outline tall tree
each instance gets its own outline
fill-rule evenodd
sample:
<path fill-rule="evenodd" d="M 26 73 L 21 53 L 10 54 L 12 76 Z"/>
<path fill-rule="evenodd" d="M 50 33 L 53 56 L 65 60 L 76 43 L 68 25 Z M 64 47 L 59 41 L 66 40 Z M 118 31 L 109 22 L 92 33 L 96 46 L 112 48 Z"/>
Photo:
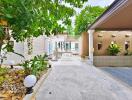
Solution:
<path fill-rule="evenodd" d="M 13 49 L 8 47 L 12 47 L 11 46 L 9 43 L 10 38 L 13 37 L 17 42 L 20 41 L 24 41 L 26 38 L 31 37 L 38 37 L 38 36 L 43 34 L 43 33 L 47 34 L 45 35 L 56 34 L 64 31 L 66 29 L 62 25 L 57 22 L 61 20 L 65 27 L 71 24 L 71 22 L 70 17 L 74 15 L 75 13 L 74 9 L 72 8 L 75 7 L 82 7 L 83 3 L 88 0 L 0 0 L 0 23 L 3 21 L 6 21 L 7 23 L 8 24 L 4 26 L 0 24 L 0 51 L 1 53 L 1 48 L 3 44 L 5 44 L 4 40 L 5 41 L 6 40 L 6 49 L 9 51 L 13 51 Z M 4 30 L 4 27 L 9 27 L 10 31 L 11 30 L 13 31 L 10 33 L 6 32 L 5 34 Z M 69 7 L 65 5 L 66 3 L 72 6 L 72 7 Z"/>
<path fill-rule="evenodd" d="M 35 36 L 36 37 L 40 35 L 44 32 L 48 35 L 51 33 L 57 34 L 55 33 L 59 32 L 62 32 L 65 28 L 58 24 L 58 21 L 61 20 L 63 24 L 67 25 L 71 24 L 71 22 L 69 18 L 75 14 L 74 8 L 68 7 L 64 4 L 67 3 L 75 7 L 81 7 L 86 0 L 64 0 L 0 0 L 0 19 L 3 19 L 7 21 L 8 23 L 8 25 L 12 31 L 12 35 L 14 39 L 18 41 L 22 41 L 26 38 L 31 36 Z"/>
<path fill-rule="evenodd" d="M 89 25 L 90 25 L 103 13 L 106 9 L 107 8 L 103 8 L 99 6 L 88 6 L 83 10 L 82 10 L 80 14 L 76 16 L 75 25 L 75 31 L 74 29 L 75 33 L 75 34 L 79 35 L 80 34 L 83 32 L 86 32 Z"/>

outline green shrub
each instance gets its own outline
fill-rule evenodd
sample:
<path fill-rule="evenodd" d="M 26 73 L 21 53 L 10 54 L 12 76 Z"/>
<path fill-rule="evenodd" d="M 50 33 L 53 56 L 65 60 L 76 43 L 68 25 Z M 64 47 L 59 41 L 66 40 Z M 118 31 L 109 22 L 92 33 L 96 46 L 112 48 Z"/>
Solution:
<path fill-rule="evenodd" d="M 132 56 L 132 52 L 128 52 L 128 56 Z"/>
<path fill-rule="evenodd" d="M 46 55 L 42 56 L 43 55 L 40 55 L 36 56 L 32 59 L 28 61 L 26 61 L 22 64 L 20 65 L 24 67 L 25 73 L 25 74 L 29 75 L 30 74 L 36 75 L 36 76 L 40 74 L 40 72 L 41 72 L 46 69 L 47 69 L 47 61 L 45 61 Z"/>
<path fill-rule="evenodd" d="M 6 68 L 0 68 L 0 87 L 7 78 L 5 78 L 5 76 L 8 72 L 9 70 Z"/>
<path fill-rule="evenodd" d="M 132 52 L 128 50 L 126 50 L 124 54 L 126 56 L 132 56 Z"/>
<path fill-rule="evenodd" d="M 0 87 L 2 85 L 5 80 L 4 76 L 0 76 Z"/>
<path fill-rule="evenodd" d="M 7 72 L 8 74 L 8 69 L 6 68 L 0 68 L 0 76 L 5 75 Z"/>
<path fill-rule="evenodd" d="M 108 48 L 108 52 L 110 55 L 115 56 L 120 52 L 120 46 L 115 43 L 114 44 L 110 44 Z"/>

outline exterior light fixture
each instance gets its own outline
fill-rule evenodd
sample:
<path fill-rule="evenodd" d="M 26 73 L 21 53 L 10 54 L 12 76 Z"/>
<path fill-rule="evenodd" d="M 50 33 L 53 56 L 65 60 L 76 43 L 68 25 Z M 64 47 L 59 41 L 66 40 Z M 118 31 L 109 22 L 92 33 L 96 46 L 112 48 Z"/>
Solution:
<path fill-rule="evenodd" d="M 111 44 L 114 44 L 114 41 L 112 41 Z"/>
<path fill-rule="evenodd" d="M 7 63 L 10 65 L 11 69 L 13 69 L 13 65 L 15 65 L 15 61 L 13 60 L 11 60 Z"/>
<path fill-rule="evenodd" d="M 29 75 L 25 77 L 24 81 L 24 85 L 26 88 L 26 94 L 29 94 L 33 92 L 33 91 L 32 87 L 36 84 L 37 80 L 36 76 L 34 75 Z"/>
<path fill-rule="evenodd" d="M 116 34 L 113 34 L 110 36 L 115 37 L 116 37 Z"/>
<path fill-rule="evenodd" d="M 127 40 L 126 42 L 125 40 L 125 44 L 128 44 Z"/>
<path fill-rule="evenodd" d="M 98 37 L 103 37 L 103 34 L 98 34 Z"/>
<path fill-rule="evenodd" d="M 132 35 L 130 34 L 126 34 L 125 37 L 130 37 Z"/>

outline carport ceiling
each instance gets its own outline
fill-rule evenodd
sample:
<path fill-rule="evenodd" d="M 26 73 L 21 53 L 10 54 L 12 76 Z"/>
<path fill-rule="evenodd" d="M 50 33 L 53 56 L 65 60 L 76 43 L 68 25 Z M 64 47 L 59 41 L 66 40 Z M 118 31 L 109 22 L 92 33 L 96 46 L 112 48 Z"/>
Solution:
<path fill-rule="evenodd" d="M 91 29 L 107 30 L 132 30 L 132 0 L 115 0 L 115 1 L 100 17 L 88 28 Z"/>

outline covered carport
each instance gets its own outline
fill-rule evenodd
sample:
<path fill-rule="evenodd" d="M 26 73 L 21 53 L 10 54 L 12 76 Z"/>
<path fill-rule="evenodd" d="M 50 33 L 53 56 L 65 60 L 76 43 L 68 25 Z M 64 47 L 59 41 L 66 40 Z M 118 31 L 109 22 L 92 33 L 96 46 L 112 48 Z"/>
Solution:
<path fill-rule="evenodd" d="M 93 34 L 96 30 L 105 31 L 129 31 L 127 30 L 131 31 L 132 29 L 132 0 L 115 0 L 110 6 L 96 21 L 89 27 L 88 26 L 89 40 L 89 57 L 91 62 L 93 63 L 93 54 L 94 50 L 93 45 Z"/>
<path fill-rule="evenodd" d="M 132 0 L 115 0 L 112 4 L 98 19 L 89 27 L 88 26 L 89 38 L 89 49 L 90 47 L 89 53 L 89 57 L 92 63 L 93 63 L 94 58 L 93 53 L 94 53 L 93 42 L 93 34 L 96 30 L 105 31 L 132 31 Z M 132 87 L 132 73 L 131 75 L 132 69 L 131 67 L 125 67 L 127 66 L 121 67 L 114 67 L 107 66 L 98 68 L 105 72 L 112 77 L 128 87 L 129 88 L 131 89 Z M 132 62 L 132 57 L 128 59 L 128 60 Z M 115 60 L 117 59 L 113 59 L 111 60 Z"/>

